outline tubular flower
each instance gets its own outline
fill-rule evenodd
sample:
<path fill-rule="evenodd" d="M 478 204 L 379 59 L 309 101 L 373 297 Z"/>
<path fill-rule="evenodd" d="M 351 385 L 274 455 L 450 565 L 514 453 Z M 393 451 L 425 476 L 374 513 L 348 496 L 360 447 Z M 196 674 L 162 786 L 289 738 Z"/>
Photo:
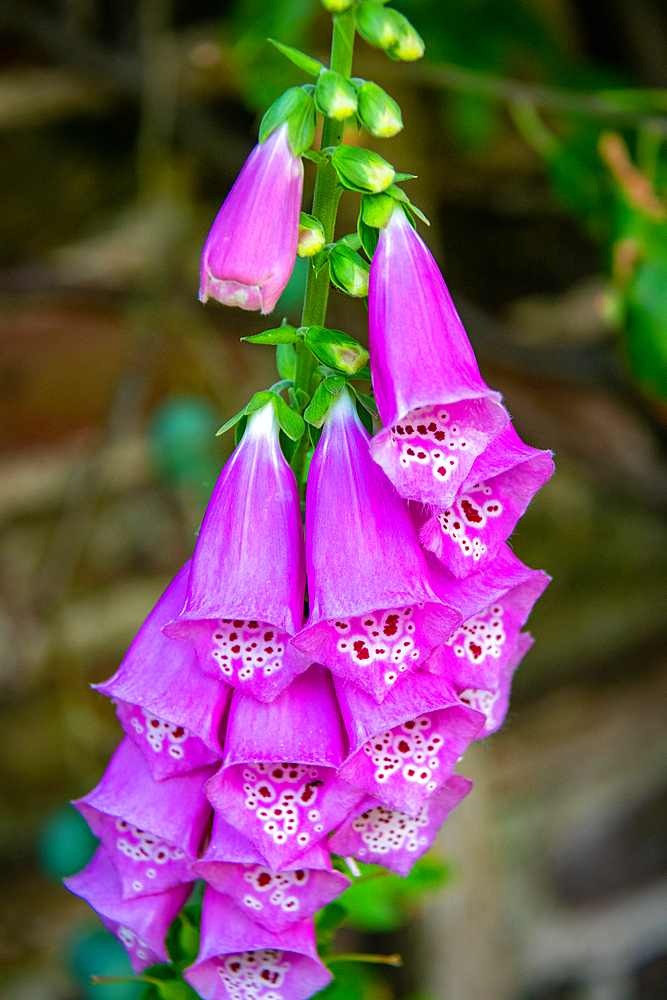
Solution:
<path fill-rule="evenodd" d="M 201 926 L 201 943 L 197 961 L 184 972 L 184 977 L 203 1000 L 276 1000 L 305 1000 L 329 984 L 332 977 L 317 955 L 312 922 L 302 921 L 279 932 L 269 931 L 248 917 L 227 897 L 207 886 L 204 895 Z"/>
<path fill-rule="evenodd" d="M 346 756 L 345 731 L 336 700 L 330 675 L 319 665 L 313 665 L 306 673 L 298 677 L 271 704 L 262 703 L 240 692 L 235 693 L 230 708 L 222 767 L 208 783 L 206 793 L 216 812 L 251 841 L 273 871 L 286 870 L 291 863 L 343 821 L 364 796 L 363 791 L 352 787 L 338 777 L 336 771 Z"/>
<path fill-rule="evenodd" d="M 190 566 L 188 561 L 167 589 L 137 634 L 117 672 L 109 680 L 93 687 L 115 701 L 118 717 L 127 735 L 143 753 L 156 781 L 219 761 L 222 756 L 219 736 L 222 717 L 229 703 L 232 688 L 200 670 L 194 647 L 189 643 L 177 643 L 163 635 L 161 630 L 180 610 L 185 599 Z"/>
<path fill-rule="evenodd" d="M 296 257 L 303 183 L 303 167 L 301 158 L 293 155 L 288 141 L 287 124 L 283 124 L 262 144 L 255 146 L 216 217 L 203 248 L 199 297 L 205 303 L 210 296 L 227 305 L 269 313 L 273 310 L 291 275 Z"/>
<path fill-rule="evenodd" d="M 472 348 L 441 275 L 428 248 L 410 224 L 402 208 L 397 204 L 385 229 L 381 230 L 371 267 L 369 293 L 369 336 L 374 388 L 379 414 L 384 427 L 372 441 L 371 452 L 404 498 L 445 508 L 456 499 L 474 461 L 507 424 L 508 416 L 499 393 L 491 391 L 482 380 Z"/>
<path fill-rule="evenodd" d="M 363 688 L 380 702 L 402 674 L 415 668 L 447 637 L 460 619 L 457 611 L 440 600 L 432 586 L 426 562 L 406 508 L 382 470 L 371 460 L 368 450 L 369 436 L 360 422 L 348 393 L 344 391 L 333 404 L 311 463 L 306 500 L 306 544 L 310 608 L 307 626 L 294 641 L 296 645 L 337 675 Z"/>
<path fill-rule="evenodd" d="M 193 873 L 203 878 L 218 892 L 231 898 L 251 918 L 269 930 L 280 931 L 294 923 L 310 917 L 319 909 L 337 897 L 351 882 L 346 876 L 332 869 L 329 852 L 321 841 L 308 849 L 282 871 L 276 872 L 262 861 L 258 851 L 246 840 L 245 862 L 230 861 L 230 857 L 237 857 L 240 834 L 221 819 L 220 814 L 216 814 L 210 844 L 200 861 L 193 865 Z"/>
<path fill-rule="evenodd" d="M 330 849 L 340 855 L 353 857 L 368 864 L 379 864 L 404 877 L 408 875 L 415 862 L 428 850 L 445 820 L 454 807 L 468 794 L 472 787 L 471 781 L 453 773 L 446 782 L 425 801 L 416 817 L 412 818 L 406 814 L 377 804 L 376 799 L 370 795 L 362 804 L 363 810 L 353 818 L 346 821 L 333 835 L 330 842 Z"/>
<path fill-rule="evenodd" d="M 185 903 L 191 891 L 191 884 L 180 884 L 159 893 L 127 899 L 123 897 L 120 879 L 103 846 L 100 846 L 86 868 L 75 875 L 63 880 L 71 892 L 85 900 L 98 914 L 104 925 L 119 938 L 128 952 L 133 969 L 137 974 L 158 962 L 168 962 L 165 939 L 168 928 Z"/>
<path fill-rule="evenodd" d="M 118 747 L 99 785 L 84 797 L 74 803 L 101 841 L 121 881 L 123 898 L 156 893 L 180 883 L 195 881 L 189 866 L 196 860 L 204 831 L 212 812 L 204 794 L 204 785 L 214 772 L 214 767 L 203 768 L 158 782 L 153 781 L 143 755 L 126 737 Z"/>
<path fill-rule="evenodd" d="M 300 503 L 294 475 L 281 453 L 274 407 L 271 403 L 251 415 L 243 438 L 220 475 L 204 518 L 194 553 L 183 609 L 163 630 L 169 638 L 193 641 L 201 668 L 212 677 L 249 692 L 255 698 L 271 700 L 308 666 L 308 661 L 288 641 L 302 624 L 305 575 Z"/>

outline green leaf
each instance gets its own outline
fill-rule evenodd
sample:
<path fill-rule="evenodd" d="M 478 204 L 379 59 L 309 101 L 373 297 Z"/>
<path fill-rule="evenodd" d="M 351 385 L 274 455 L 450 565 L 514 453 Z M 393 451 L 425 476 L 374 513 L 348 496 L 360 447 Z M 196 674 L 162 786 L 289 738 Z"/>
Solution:
<path fill-rule="evenodd" d="M 297 340 L 296 328 L 289 325 L 284 325 L 277 328 L 272 329 L 259 334 L 249 336 L 240 338 L 242 340 L 250 343 L 271 345 L 282 344 L 294 344 Z"/>
<path fill-rule="evenodd" d="M 355 251 L 359 250 L 361 247 L 361 242 L 357 233 L 352 233 L 344 236 L 335 242 L 338 244 L 346 246 Z"/>
<path fill-rule="evenodd" d="M 327 161 L 329 157 L 327 154 L 317 150 L 307 149 L 302 154 L 303 157 L 308 159 L 318 165 Z"/>
<path fill-rule="evenodd" d="M 422 893 L 436 889 L 451 877 L 450 869 L 436 858 L 428 855 L 418 861 L 407 878 L 402 878 L 394 874 L 387 874 L 386 870 L 378 866 L 359 864 L 363 878 L 355 880 L 340 898 L 340 903 L 348 909 L 349 922 L 362 929 L 382 931 L 398 929 L 411 914 L 418 898 Z"/>
<path fill-rule="evenodd" d="M 276 365 L 278 373 L 282 378 L 291 380 L 294 378 L 296 357 L 296 353 L 292 344 L 279 344 L 276 345 Z"/>
<path fill-rule="evenodd" d="M 321 62 L 295 48 L 283 44 L 271 38 L 266 39 L 280 52 L 295 65 L 310 75 L 317 77 L 325 67 Z"/>
<path fill-rule="evenodd" d="M 322 426 L 336 395 L 343 391 L 346 382 L 341 376 L 328 376 L 317 388 L 304 414 L 305 419 L 311 424 L 318 428 Z"/>
<path fill-rule="evenodd" d="M 313 326 L 306 329 L 305 342 L 309 349 L 322 364 L 340 371 L 348 375 L 354 375 L 361 367 L 365 366 L 368 360 L 368 351 L 354 338 L 342 331 L 329 329 L 321 326 Z"/>
<path fill-rule="evenodd" d="M 170 959 L 177 968 L 182 969 L 192 964 L 196 959 L 199 949 L 199 926 L 184 909 L 175 919 L 170 926 L 167 935 L 165 944 Z"/>
<path fill-rule="evenodd" d="M 318 943 L 329 942 L 335 931 L 343 923 L 347 916 L 348 912 L 346 908 L 336 901 L 328 904 L 315 914 L 315 930 Z"/>
<path fill-rule="evenodd" d="M 305 429 L 304 421 L 300 414 L 287 405 L 287 403 L 279 395 L 274 395 L 273 401 L 277 419 L 280 427 L 285 434 L 295 442 L 303 435 Z"/>

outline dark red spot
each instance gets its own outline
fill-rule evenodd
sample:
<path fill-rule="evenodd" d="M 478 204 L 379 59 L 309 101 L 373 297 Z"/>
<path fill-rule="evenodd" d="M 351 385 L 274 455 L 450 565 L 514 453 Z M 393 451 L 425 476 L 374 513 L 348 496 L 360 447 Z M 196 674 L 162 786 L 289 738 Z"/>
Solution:
<path fill-rule="evenodd" d="M 399 435 L 403 435 L 405 433 L 404 429 L 401 425 L 397 425 L 396 430 L 396 431 Z"/>
<path fill-rule="evenodd" d="M 460 521 L 455 521 L 453 526 L 457 530 L 461 529 L 461 525 Z"/>
<path fill-rule="evenodd" d="M 233 641 L 237 639 L 237 637 L 238 637 L 236 632 L 232 632 L 229 636 L 230 641 Z"/>
<path fill-rule="evenodd" d="M 181 738 L 184 734 L 185 731 L 183 727 L 177 727 L 174 731 L 173 736 L 176 738 Z"/>
<path fill-rule="evenodd" d="M 421 460 L 422 459 L 426 458 L 426 452 L 422 451 L 421 451 L 417 453 L 417 458 L 418 456 Z"/>
<path fill-rule="evenodd" d="M 252 629 L 254 629 L 258 627 L 259 623 L 256 621 L 249 621 L 248 623 L 248 627 Z"/>
<path fill-rule="evenodd" d="M 306 803 L 313 797 L 314 793 L 310 787 L 306 786 L 300 796 L 302 802 Z"/>
<path fill-rule="evenodd" d="M 407 449 L 407 454 L 411 456 L 414 456 L 415 454 L 414 449 L 410 448 Z"/>
<path fill-rule="evenodd" d="M 235 628 L 242 628 L 244 624 L 244 620 L 235 620 L 234 619 L 233 624 Z"/>
<path fill-rule="evenodd" d="M 216 633 L 214 637 L 214 638 L 219 640 L 223 638 L 223 635 L 220 633 Z"/>
<path fill-rule="evenodd" d="M 406 425 L 406 433 L 410 435 L 414 434 L 414 428 L 410 425 Z"/>
<path fill-rule="evenodd" d="M 155 719 L 151 719 L 150 722 L 151 727 L 156 728 L 159 726 L 159 721 Z"/>
<path fill-rule="evenodd" d="M 401 753 L 409 753 L 410 748 L 407 742 L 403 740 L 401 740 L 398 745 L 398 748 Z"/>
<path fill-rule="evenodd" d="M 464 499 L 461 501 L 461 505 L 468 521 L 474 523 L 478 523 L 482 521 L 482 517 L 473 505 L 468 500 Z"/>
<path fill-rule="evenodd" d="M 438 474 L 443 475 L 445 475 L 446 470 L 445 469 L 443 466 L 439 466 L 437 470 Z"/>
<path fill-rule="evenodd" d="M 232 653 L 237 654 L 240 652 L 240 646 L 241 645 L 237 644 L 231 648 Z"/>
<path fill-rule="evenodd" d="M 417 426 L 417 430 L 419 434 L 423 434 L 422 435 L 427 433 L 427 429 L 425 425 L 421 424 Z"/>
<path fill-rule="evenodd" d="M 274 636 L 274 634 L 272 631 L 268 631 L 264 633 L 264 637 L 263 637 L 265 642 L 268 642 L 272 640 Z"/>
<path fill-rule="evenodd" d="M 277 779 L 281 779 L 283 775 L 283 771 L 281 769 L 277 769 L 272 772 L 272 776 L 276 778 Z"/>
<path fill-rule="evenodd" d="M 364 625 L 368 627 L 372 626 L 374 623 L 373 619 L 369 619 L 364 622 Z"/>
<path fill-rule="evenodd" d="M 294 872 L 294 877 L 298 882 L 302 881 L 305 877 L 305 872 L 302 870 L 298 870 Z"/>
<path fill-rule="evenodd" d="M 259 795 L 265 798 L 270 798 L 272 794 L 270 788 L 263 786 L 259 788 Z"/>
<path fill-rule="evenodd" d="M 235 973 L 239 972 L 241 967 L 240 963 L 236 962 L 232 962 L 234 963 L 230 963 L 229 967 L 231 972 Z"/>
<path fill-rule="evenodd" d="M 470 642 L 470 649 L 472 652 L 475 659 L 479 657 L 482 652 L 482 648 L 474 643 Z"/>
<path fill-rule="evenodd" d="M 271 881 L 271 877 L 267 872 L 262 872 L 257 879 L 258 885 L 263 886 L 268 885 Z"/>
<path fill-rule="evenodd" d="M 435 439 L 438 441 L 443 441 L 445 438 L 445 432 L 441 430 L 438 430 L 434 435 Z"/>
<path fill-rule="evenodd" d="M 383 631 L 386 636 L 390 636 L 396 634 L 397 630 L 399 617 L 398 614 L 392 614 L 387 617 L 385 624 L 383 627 Z"/>
<path fill-rule="evenodd" d="M 414 769 L 408 769 L 408 776 L 412 777 L 416 773 Z"/>
<path fill-rule="evenodd" d="M 428 430 L 431 432 L 435 431 L 437 429 L 437 425 L 435 422 L 431 422 L 428 426 Z"/>
<path fill-rule="evenodd" d="M 404 728 L 408 729 L 412 729 L 415 725 L 415 721 L 413 720 L 409 721 L 404 724 Z"/>
<path fill-rule="evenodd" d="M 279 976 L 278 972 L 267 969 L 263 969 L 260 974 L 260 977 L 269 983 L 274 984 L 278 981 Z"/>
<path fill-rule="evenodd" d="M 265 652 L 268 654 L 272 654 L 274 650 L 273 647 L 269 646 L 265 647 Z"/>
<path fill-rule="evenodd" d="M 353 643 L 353 647 L 355 651 L 358 660 L 365 660 L 370 658 L 370 653 L 363 640 L 358 640 Z"/>

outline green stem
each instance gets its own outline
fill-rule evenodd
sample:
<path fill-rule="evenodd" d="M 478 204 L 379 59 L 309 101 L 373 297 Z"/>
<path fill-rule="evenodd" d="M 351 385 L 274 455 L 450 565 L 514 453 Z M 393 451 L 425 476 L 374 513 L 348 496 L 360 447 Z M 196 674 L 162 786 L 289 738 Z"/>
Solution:
<path fill-rule="evenodd" d="M 318 166 L 312 212 L 323 224 L 326 244 L 334 240 L 337 209 L 341 191 L 336 172 L 329 158 Z M 355 28 L 353 13 L 349 11 L 334 17 L 330 68 L 348 80 L 351 75 Z M 316 274 L 314 268 L 309 267 L 307 277 L 302 320 L 302 326 L 324 325 L 330 285 L 328 264 Z M 314 374 L 317 361 L 301 337 L 296 346 L 296 356 L 294 388 L 299 408 L 302 413 L 314 390 Z M 323 127 L 321 149 L 340 145 L 343 137 L 345 122 L 325 117 Z M 308 447 L 307 436 L 303 437 L 291 461 L 298 483 L 302 485 Z"/>
<path fill-rule="evenodd" d="M 382 964 L 399 967 L 403 964 L 400 954 L 384 955 L 353 953 L 341 953 L 328 956 L 322 959 L 323 963 L 327 966 L 339 962 L 361 962 L 373 964 Z"/>

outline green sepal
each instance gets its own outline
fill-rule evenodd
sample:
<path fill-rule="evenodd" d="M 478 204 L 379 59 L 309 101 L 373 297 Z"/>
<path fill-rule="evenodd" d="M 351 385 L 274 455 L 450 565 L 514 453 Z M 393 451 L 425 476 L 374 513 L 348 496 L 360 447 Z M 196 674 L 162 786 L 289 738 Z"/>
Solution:
<path fill-rule="evenodd" d="M 279 396 L 275 394 L 273 402 L 277 420 L 281 429 L 291 440 L 296 441 L 300 439 L 305 430 L 304 420 L 297 411 L 293 409 Z"/>
<path fill-rule="evenodd" d="M 359 369 L 357 373 L 353 376 L 356 381 L 363 380 L 371 381 L 371 369 L 367 366 L 363 366 L 365 367 Z"/>
<path fill-rule="evenodd" d="M 271 38 L 266 39 L 282 54 L 294 64 L 308 74 L 316 77 L 325 67 L 321 62 L 295 48 L 283 44 Z"/>
<path fill-rule="evenodd" d="M 297 342 L 297 337 L 296 328 L 287 324 L 258 334 L 240 338 L 242 340 L 250 343 L 267 345 L 286 344 L 293 344 Z"/>
<path fill-rule="evenodd" d="M 361 241 L 357 233 L 350 233 L 352 234 L 347 234 L 336 241 L 337 244 L 346 246 L 355 251 L 359 250 L 361 247 Z"/>
<path fill-rule="evenodd" d="M 373 420 L 371 416 L 364 406 L 361 405 L 358 400 L 355 400 L 356 411 L 360 421 L 371 437 L 373 434 Z"/>
<path fill-rule="evenodd" d="M 280 343 L 276 345 L 276 365 L 278 373 L 283 378 L 293 380 L 295 371 L 296 353 L 292 344 Z"/>
<path fill-rule="evenodd" d="M 318 428 L 322 426 L 325 420 L 336 395 L 340 394 L 345 386 L 345 380 L 342 376 L 332 375 L 326 377 L 317 388 L 304 414 L 305 420 L 309 423 Z"/>
<path fill-rule="evenodd" d="M 360 212 L 357 226 L 361 244 L 369 260 L 371 260 L 376 249 L 379 237 L 379 230 L 366 224 L 362 218 L 362 213 Z"/>
<path fill-rule="evenodd" d="M 346 907 L 335 901 L 328 904 L 315 914 L 315 933 L 318 944 L 329 944 L 335 931 L 340 927 L 347 917 L 348 912 Z"/>
<path fill-rule="evenodd" d="M 387 189 L 386 193 L 399 202 L 410 212 L 415 215 L 428 226 L 430 226 L 430 222 L 420 209 L 413 205 L 406 193 L 394 184 Z"/>
<path fill-rule="evenodd" d="M 305 336 L 305 344 L 321 363 L 349 375 L 354 375 L 367 363 L 369 355 L 365 348 L 356 340 L 348 334 L 342 331 L 329 329 L 321 326 L 312 326 L 307 329 Z"/>
<path fill-rule="evenodd" d="M 363 195 L 361 201 L 361 218 L 366 225 L 377 229 L 385 227 L 388 223 L 393 212 L 394 204 L 394 200 L 390 192 L 396 187 L 392 184 L 389 189 L 385 192 L 374 195 Z"/>
<path fill-rule="evenodd" d="M 315 127 L 315 110 L 312 98 L 303 87 L 293 87 L 284 92 L 265 113 L 260 124 L 259 135 L 259 142 L 264 143 L 271 133 L 287 121 L 288 139 L 293 156 L 300 156 L 309 148 L 313 140 Z"/>
<path fill-rule="evenodd" d="M 352 386 L 351 387 L 358 401 L 365 411 L 374 419 L 379 419 L 377 407 L 374 397 L 361 392 Z"/>
<path fill-rule="evenodd" d="M 415 175 L 407 173 L 402 173 L 396 172 L 394 179 L 394 183 L 401 183 L 412 179 L 416 179 L 418 175 Z"/>
<path fill-rule="evenodd" d="M 325 162 L 329 157 L 327 154 L 317 150 L 307 149 L 301 155 L 305 158 L 310 160 L 318 165 Z"/>
<path fill-rule="evenodd" d="M 332 156 L 332 161 L 340 182 L 344 188 L 362 193 L 378 193 L 385 190 L 393 183 L 395 175 L 394 168 L 383 157 L 371 150 L 345 144 L 341 144 L 335 150 Z"/>
<path fill-rule="evenodd" d="M 327 265 L 333 244 L 328 244 L 318 253 L 311 258 L 312 265 L 315 272 L 317 274 Z"/>
<path fill-rule="evenodd" d="M 255 393 L 244 409 L 229 420 L 218 430 L 217 437 L 238 424 L 244 418 L 261 409 L 269 403 L 273 404 L 276 415 L 280 428 L 293 440 L 300 438 L 304 430 L 303 420 L 297 412 L 291 409 L 275 391 L 267 390 Z"/>
<path fill-rule="evenodd" d="M 168 930 L 165 942 L 167 953 L 174 966 L 178 969 L 183 969 L 192 964 L 196 959 L 199 949 L 200 933 L 198 924 L 186 907 L 172 922 Z"/>
<path fill-rule="evenodd" d="M 236 448 L 239 444 L 245 432 L 248 420 L 247 416 L 243 415 L 239 421 L 236 424 L 234 431 L 234 445 Z"/>

